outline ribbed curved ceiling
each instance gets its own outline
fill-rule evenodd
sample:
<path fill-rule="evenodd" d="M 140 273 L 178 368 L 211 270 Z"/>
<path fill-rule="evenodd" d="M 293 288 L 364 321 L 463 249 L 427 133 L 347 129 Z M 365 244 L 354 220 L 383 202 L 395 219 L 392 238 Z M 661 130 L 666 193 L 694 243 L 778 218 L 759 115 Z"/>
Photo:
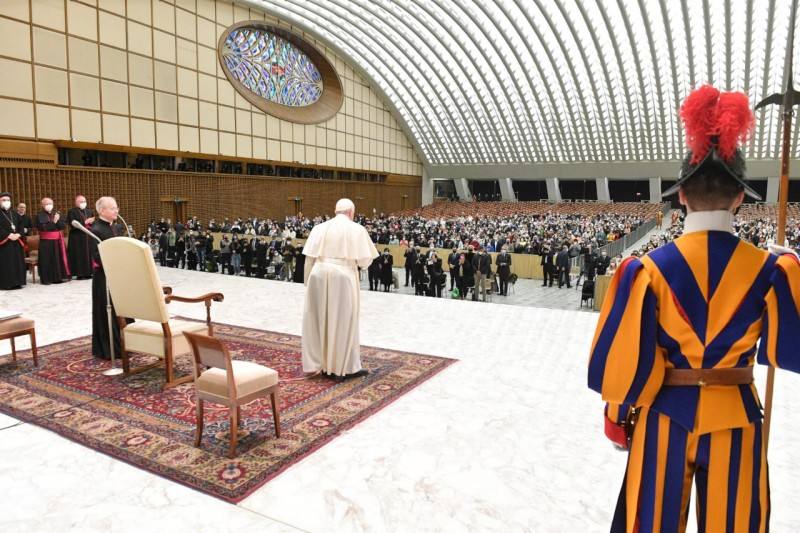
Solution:
<path fill-rule="evenodd" d="M 356 0 L 256 0 L 269 13 L 299 27 L 336 48 L 363 71 L 388 98 L 429 165 L 511 164 L 546 162 L 655 161 L 679 159 L 685 150 L 677 110 L 689 90 L 707 81 L 721 89 L 746 91 L 754 104 L 771 93 L 782 92 L 784 61 L 791 9 L 790 0 Z M 747 148 L 749 158 L 770 159 L 779 157 L 780 116 L 777 107 L 757 113 L 757 128 Z M 795 127 L 793 157 L 800 154 Z M 795 73 L 800 72 L 800 57 L 795 57 Z"/>

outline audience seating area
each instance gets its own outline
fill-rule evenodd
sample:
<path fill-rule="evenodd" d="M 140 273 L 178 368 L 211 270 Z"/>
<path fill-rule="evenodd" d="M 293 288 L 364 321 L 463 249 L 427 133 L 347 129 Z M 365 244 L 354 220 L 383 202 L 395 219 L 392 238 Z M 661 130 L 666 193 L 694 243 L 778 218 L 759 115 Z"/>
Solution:
<path fill-rule="evenodd" d="M 461 202 L 444 201 L 420 208 L 408 209 L 393 213 L 394 216 L 418 216 L 429 219 L 438 218 L 446 219 L 471 216 L 476 217 L 506 217 L 522 215 L 544 215 L 548 214 L 563 215 L 582 215 L 586 216 L 605 215 L 621 215 L 642 217 L 647 219 L 655 217 L 657 212 L 661 211 L 665 208 L 664 204 L 633 202 L 602 203 L 598 202 L 563 202 L 555 203 L 538 201 L 534 202 Z"/>

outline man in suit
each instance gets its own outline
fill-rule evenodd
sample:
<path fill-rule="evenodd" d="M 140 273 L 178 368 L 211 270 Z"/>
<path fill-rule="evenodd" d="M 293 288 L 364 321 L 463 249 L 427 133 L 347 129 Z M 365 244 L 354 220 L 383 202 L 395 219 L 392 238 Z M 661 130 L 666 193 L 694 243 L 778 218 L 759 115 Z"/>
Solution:
<path fill-rule="evenodd" d="M 379 289 L 381 274 L 381 256 L 378 256 L 373 259 L 371 263 L 367 269 L 370 291 L 376 291 Z"/>
<path fill-rule="evenodd" d="M 160 266 L 165 267 L 167 263 L 168 239 L 167 230 L 161 230 L 158 239 L 158 257 Z"/>
<path fill-rule="evenodd" d="M 473 259 L 473 263 L 475 282 L 475 290 L 473 293 L 473 300 L 477 302 L 478 296 L 478 292 L 480 292 L 482 301 L 486 302 L 486 290 L 485 281 L 491 273 L 491 269 L 492 259 L 485 249 L 480 249 Z"/>
<path fill-rule="evenodd" d="M 596 259 L 595 267 L 597 275 L 605 275 L 608 268 L 610 264 L 610 259 L 607 254 L 606 250 L 601 250 L 600 256 Z"/>
<path fill-rule="evenodd" d="M 412 286 L 414 282 L 413 275 L 413 267 L 415 263 L 417 258 L 417 254 L 415 248 L 410 247 L 404 251 L 405 282 L 405 287 L 409 286 L 409 279 L 411 278 Z"/>
<path fill-rule="evenodd" d="M 449 267 L 450 277 L 450 291 L 452 292 L 455 285 L 456 285 L 457 269 L 459 262 L 459 256 L 458 252 L 457 247 L 454 246 L 451 253 L 449 254 L 447 259 Z"/>
<path fill-rule="evenodd" d="M 563 245 L 561 250 L 556 257 L 556 267 L 558 278 L 558 286 L 559 290 L 566 283 L 567 288 L 571 288 L 569 273 L 570 275 L 570 262 L 569 249 L 567 245 Z"/>
<path fill-rule="evenodd" d="M 555 269 L 554 258 L 554 254 L 549 245 L 545 245 L 542 250 L 541 257 L 541 264 L 543 272 L 543 282 L 542 287 L 553 286 Z"/>
<path fill-rule="evenodd" d="M 504 245 L 496 258 L 497 271 L 497 275 L 499 279 L 499 293 L 503 296 L 507 296 L 508 288 L 508 282 L 511 272 L 512 257 L 507 250 L 507 246 Z"/>
<path fill-rule="evenodd" d="M 255 254 L 257 269 L 257 277 L 261 278 L 265 277 L 268 264 L 268 252 L 269 248 L 263 236 L 259 238 L 259 239 L 255 249 Z"/>

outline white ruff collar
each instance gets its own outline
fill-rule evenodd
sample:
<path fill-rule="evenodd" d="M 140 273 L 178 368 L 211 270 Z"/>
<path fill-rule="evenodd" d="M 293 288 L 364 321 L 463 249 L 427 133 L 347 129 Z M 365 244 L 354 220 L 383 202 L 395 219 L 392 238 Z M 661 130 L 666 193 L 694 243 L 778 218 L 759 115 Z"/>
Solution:
<path fill-rule="evenodd" d="M 690 213 L 685 217 L 683 234 L 685 234 L 702 231 L 723 231 L 733 233 L 733 213 L 727 210 L 715 210 L 713 211 L 701 211 Z"/>

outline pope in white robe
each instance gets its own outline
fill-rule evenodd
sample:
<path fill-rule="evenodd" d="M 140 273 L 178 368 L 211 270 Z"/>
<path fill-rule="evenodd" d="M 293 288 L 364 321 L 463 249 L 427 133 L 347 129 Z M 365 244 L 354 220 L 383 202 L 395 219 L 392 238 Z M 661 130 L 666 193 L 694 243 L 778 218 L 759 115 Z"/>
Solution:
<path fill-rule="evenodd" d="M 379 255 L 365 228 L 354 221 L 355 207 L 352 201 L 342 198 L 336 205 L 334 218 L 318 225 L 313 228 L 303 248 L 303 253 L 306 257 L 304 274 L 306 288 L 302 332 L 302 360 L 304 372 L 311 373 L 320 371 L 330 376 L 343 378 L 367 374 L 362 368 L 360 357 L 359 322 L 360 280 L 357 267 L 366 268 Z"/>

